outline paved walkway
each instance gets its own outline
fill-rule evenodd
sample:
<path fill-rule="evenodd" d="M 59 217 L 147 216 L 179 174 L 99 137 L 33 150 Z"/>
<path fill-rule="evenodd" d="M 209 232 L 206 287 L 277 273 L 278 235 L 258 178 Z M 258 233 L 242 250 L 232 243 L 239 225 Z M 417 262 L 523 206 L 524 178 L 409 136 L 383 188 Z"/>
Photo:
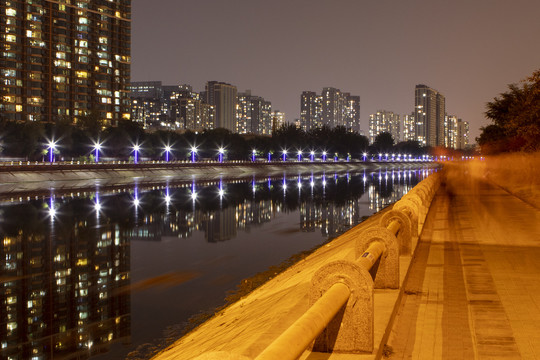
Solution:
<path fill-rule="evenodd" d="M 459 178 L 450 178 L 447 185 L 440 188 L 434 199 L 413 259 L 398 313 L 394 321 L 388 345 L 394 349 L 390 359 L 540 359 L 540 211 L 506 192 L 492 185 L 460 175 Z"/>

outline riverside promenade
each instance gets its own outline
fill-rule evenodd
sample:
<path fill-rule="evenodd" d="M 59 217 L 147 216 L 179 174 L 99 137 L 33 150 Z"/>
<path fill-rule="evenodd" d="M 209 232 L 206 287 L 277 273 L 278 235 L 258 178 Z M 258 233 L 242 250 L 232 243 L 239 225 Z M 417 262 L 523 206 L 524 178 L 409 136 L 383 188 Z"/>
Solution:
<path fill-rule="evenodd" d="M 540 234 L 540 210 L 485 180 L 482 176 L 461 170 L 446 171 L 445 179 L 435 195 L 426 218 L 419 223 L 420 238 L 413 240 L 413 255 L 399 256 L 400 289 L 374 289 L 374 349 L 368 354 L 317 353 L 306 350 L 299 359 L 328 359 L 372 359 L 385 357 L 395 359 L 540 359 Z M 386 209 L 309 256 L 221 313 L 156 356 L 160 360 L 205 358 L 206 354 L 214 354 L 207 359 L 254 359 L 276 338 L 307 310 L 310 281 L 316 269 L 333 260 L 354 258 L 354 241 L 365 228 L 376 225 Z"/>
<path fill-rule="evenodd" d="M 400 306 L 392 327 L 389 344 L 393 352 L 390 359 L 540 359 L 540 210 L 481 178 L 471 177 L 457 172 L 449 174 L 446 184 L 441 187 L 433 200 L 409 274 Z M 537 182 L 535 191 L 540 190 Z"/>

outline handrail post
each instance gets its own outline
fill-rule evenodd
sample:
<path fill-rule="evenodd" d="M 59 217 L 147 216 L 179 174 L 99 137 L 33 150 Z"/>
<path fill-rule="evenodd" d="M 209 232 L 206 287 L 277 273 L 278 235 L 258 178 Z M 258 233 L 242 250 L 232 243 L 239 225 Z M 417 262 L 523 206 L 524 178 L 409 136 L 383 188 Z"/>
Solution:
<path fill-rule="evenodd" d="M 350 297 L 346 304 L 328 324 L 321 334 L 315 340 L 312 350 L 318 352 L 361 353 L 369 353 L 373 351 L 374 308 L 373 297 L 373 280 L 367 269 L 363 267 L 360 263 L 343 260 L 338 260 L 327 264 L 317 271 L 312 278 L 310 294 L 310 304 L 316 303 L 317 299 L 336 283 L 344 283 L 351 291 Z"/>
<path fill-rule="evenodd" d="M 313 340 L 316 337 L 321 333 L 349 299 L 351 292 L 348 286 L 342 282 L 338 282 L 331 286 L 297 321 L 284 332 L 268 347 L 263 352 L 257 356 L 256 360 L 295 359 L 301 355 Z"/>
<path fill-rule="evenodd" d="M 384 251 L 379 258 L 377 268 L 370 271 L 374 276 L 374 288 L 388 288 L 395 289 L 399 288 L 399 248 L 397 240 L 394 234 L 385 227 L 375 226 L 367 229 L 361 232 L 356 241 L 356 258 L 360 259 L 372 243 L 379 242 L 384 244 Z"/>
<path fill-rule="evenodd" d="M 379 223 L 380 227 L 389 228 L 390 224 L 394 223 L 398 223 L 399 227 L 399 231 L 395 232 L 394 228 L 388 230 L 395 235 L 398 241 L 400 254 L 410 254 L 412 249 L 412 227 L 410 218 L 405 214 L 401 211 L 395 210 L 392 209 L 384 213 L 381 217 Z"/>

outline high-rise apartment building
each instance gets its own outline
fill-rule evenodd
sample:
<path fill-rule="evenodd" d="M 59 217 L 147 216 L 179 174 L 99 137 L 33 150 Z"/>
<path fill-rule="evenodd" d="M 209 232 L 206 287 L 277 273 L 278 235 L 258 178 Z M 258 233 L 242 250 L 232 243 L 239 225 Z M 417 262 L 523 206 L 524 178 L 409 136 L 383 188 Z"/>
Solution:
<path fill-rule="evenodd" d="M 301 104 L 300 125 L 301 129 L 307 132 L 308 131 L 318 128 L 322 126 L 322 97 L 318 96 L 315 92 L 309 91 L 303 91 L 301 97 Z"/>
<path fill-rule="evenodd" d="M 347 94 L 346 98 L 345 111 L 345 122 L 344 126 L 349 130 L 359 132 L 360 130 L 360 96 L 356 96 Z"/>
<path fill-rule="evenodd" d="M 394 139 L 394 143 L 399 143 L 401 134 L 400 136 L 401 130 L 400 125 L 400 116 L 394 112 L 382 110 L 378 110 L 375 114 L 370 114 L 369 131 L 369 137 L 370 143 L 373 143 L 377 135 L 383 132 L 387 132 L 391 134 L 393 139 Z"/>
<path fill-rule="evenodd" d="M 322 123 L 332 128 L 344 125 L 344 117 L 345 97 L 343 93 L 338 89 L 330 87 L 324 87 L 322 93 Z"/>
<path fill-rule="evenodd" d="M 401 141 L 417 141 L 416 132 L 415 116 L 414 111 L 412 114 L 408 115 L 404 115 L 403 118 L 401 136 Z"/>
<path fill-rule="evenodd" d="M 237 90 L 236 86 L 227 83 L 214 81 L 208 81 L 205 90 L 206 99 L 203 99 L 210 105 L 214 105 L 216 113 L 215 122 L 215 128 L 224 128 L 233 132 L 237 131 L 236 121 L 237 101 Z"/>
<path fill-rule="evenodd" d="M 0 116 L 7 121 L 30 121 L 53 122 L 66 118 L 75 123 L 82 116 L 93 115 L 102 120 L 104 125 L 114 124 L 121 119 L 130 119 L 130 103 L 128 88 L 130 76 L 130 54 L 131 0 L 101 1 L 4 0 L 0 4 L 0 45 L 2 53 L 0 60 L 0 72 L 2 79 L 0 86 Z"/>
<path fill-rule="evenodd" d="M 470 131 L 469 122 L 458 119 L 458 127 L 457 125 L 458 134 L 457 149 L 466 149 L 470 144 Z"/>
<path fill-rule="evenodd" d="M 338 126 L 344 126 L 350 131 L 360 131 L 360 97 L 342 92 L 338 89 L 330 87 L 324 87 L 321 95 L 317 95 L 314 91 L 304 91 L 301 96 L 301 111 L 300 126 L 305 132 L 323 126 L 327 126 L 331 128 Z"/>
<path fill-rule="evenodd" d="M 415 108 L 416 132 L 417 139 L 422 146 L 445 146 L 444 133 L 445 101 L 445 97 L 437 91 L 425 85 L 421 84 L 416 86 L 415 91 Z"/>
<path fill-rule="evenodd" d="M 276 129 L 278 129 L 285 125 L 286 119 L 285 113 L 278 110 L 274 111 L 273 110 L 272 119 L 272 133 L 274 133 Z"/>
<path fill-rule="evenodd" d="M 262 97 L 252 95 L 250 90 L 246 90 L 244 93 L 238 93 L 237 100 L 237 109 L 236 132 L 243 134 L 249 133 L 254 134 L 270 135 L 272 132 L 272 113 L 271 102 L 267 101 Z"/>
<path fill-rule="evenodd" d="M 193 92 L 190 86 L 182 85 L 178 91 L 169 96 L 170 102 L 170 119 L 171 123 L 174 123 L 177 129 L 184 130 L 201 131 L 205 129 L 214 129 L 215 123 L 215 107 L 201 100 L 200 94 Z"/>
<path fill-rule="evenodd" d="M 469 144 L 469 126 L 468 122 L 461 119 L 453 115 L 447 115 L 445 118 L 445 146 L 449 148 L 458 149 L 465 149 Z"/>
<path fill-rule="evenodd" d="M 446 115 L 444 124 L 445 138 L 445 142 L 444 146 L 448 148 L 452 148 L 457 149 L 458 133 L 458 118 L 453 115 Z"/>
<path fill-rule="evenodd" d="M 142 124 L 144 128 L 157 127 L 174 127 L 174 117 L 171 113 L 171 98 L 173 94 L 186 91 L 191 93 L 192 89 L 190 85 L 163 85 L 161 81 L 146 81 L 142 82 L 133 82 L 129 85 L 131 104 L 131 119 L 136 122 Z"/>

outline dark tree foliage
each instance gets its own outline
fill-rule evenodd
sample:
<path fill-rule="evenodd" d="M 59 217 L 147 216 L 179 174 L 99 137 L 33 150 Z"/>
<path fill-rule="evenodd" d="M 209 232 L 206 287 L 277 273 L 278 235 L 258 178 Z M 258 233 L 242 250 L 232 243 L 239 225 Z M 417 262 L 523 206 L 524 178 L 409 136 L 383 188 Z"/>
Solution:
<path fill-rule="evenodd" d="M 394 147 L 394 151 L 400 154 L 409 154 L 414 155 L 416 156 L 421 155 L 426 153 L 426 149 L 422 147 L 418 141 L 414 141 L 410 140 L 411 141 L 405 141 L 397 143 Z"/>
<path fill-rule="evenodd" d="M 375 152 L 390 152 L 393 150 L 394 140 L 392 136 L 389 132 L 380 132 L 375 138 L 374 142 L 372 146 Z"/>
<path fill-rule="evenodd" d="M 306 132 L 293 125 L 288 124 L 276 130 L 272 136 L 262 135 L 241 135 L 222 128 L 208 130 L 198 133 L 187 131 L 182 133 L 169 130 L 160 130 L 146 131 L 137 123 L 130 121 L 119 121 L 117 126 L 112 126 L 102 129 L 101 124 L 94 116 L 86 116 L 73 126 L 67 119 L 56 124 L 22 123 L 0 122 L 0 129 L 0 149 L 4 156 L 24 158 L 31 160 L 41 160 L 47 152 L 48 142 L 53 141 L 56 145 L 56 160 L 91 160 L 95 153 L 94 144 L 101 143 L 100 159 L 109 158 L 128 160 L 134 156 L 134 146 L 138 145 L 140 149 L 138 155 L 140 159 L 165 159 L 166 146 L 170 148 L 169 160 L 181 160 L 190 159 L 192 148 L 196 148 L 198 159 L 217 160 L 220 148 L 224 149 L 226 160 L 250 160 L 255 149 L 257 158 L 266 158 L 270 152 L 274 160 L 279 159 L 284 149 L 289 153 L 288 158 L 296 157 L 297 152 L 301 151 L 304 158 L 308 158 L 313 150 L 319 159 L 325 151 L 329 160 L 335 156 L 342 158 L 361 159 L 364 152 L 391 152 L 393 148 L 393 141 L 389 133 L 378 136 L 374 146 L 370 147 L 368 138 L 356 132 L 352 132 L 341 126 L 330 128 L 325 126 Z M 406 148 L 408 153 L 415 154 L 421 151 L 417 143 L 399 144 L 396 148 Z"/>
<path fill-rule="evenodd" d="M 540 150 L 540 70 L 537 70 L 529 77 L 524 80 L 519 84 L 512 84 L 508 86 L 509 90 L 501 94 L 486 105 L 487 109 L 485 113 L 486 117 L 491 120 L 493 124 L 481 128 L 482 132 L 480 136 L 476 139 L 484 153 L 495 153 L 509 151 L 536 151 Z"/>
<path fill-rule="evenodd" d="M 0 140 L 4 155 L 29 159 L 39 158 L 44 141 L 43 137 L 44 133 L 44 129 L 42 124 L 33 122 L 24 123 L 4 122 L 0 124 L 0 132 L 3 136 Z"/>

